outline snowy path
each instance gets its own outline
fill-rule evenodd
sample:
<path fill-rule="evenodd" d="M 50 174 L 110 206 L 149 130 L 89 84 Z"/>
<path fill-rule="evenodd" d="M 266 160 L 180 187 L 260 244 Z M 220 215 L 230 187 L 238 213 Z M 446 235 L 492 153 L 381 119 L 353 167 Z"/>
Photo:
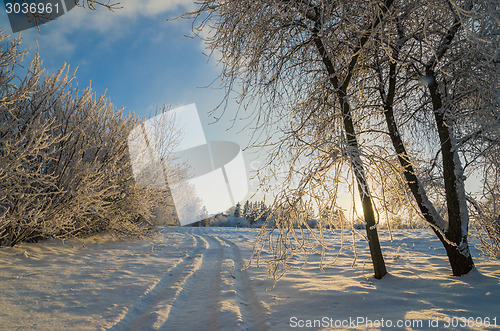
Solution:
<path fill-rule="evenodd" d="M 395 231 L 392 242 L 387 233 L 380 232 L 390 274 L 379 281 L 372 278 L 367 244 L 358 243 L 359 262 L 353 266 L 352 252 L 343 252 L 335 264 L 319 271 L 320 255 L 308 254 L 309 264 L 303 266 L 301 257 L 294 257 L 289 271 L 271 291 L 273 280 L 269 279 L 265 263 L 269 253 L 263 253 L 260 267 L 253 265 L 245 271 L 241 269 L 250 257 L 259 230 L 242 228 L 200 228 L 174 227 L 164 229 L 162 234 L 147 240 L 120 241 L 104 236 L 96 236 L 85 240 L 49 241 L 34 244 L 24 243 L 13 248 L 0 248 L 0 330 L 181 330 L 296 330 L 298 326 L 314 322 L 315 327 L 306 327 L 305 330 L 343 330 L 336 323 L 359 318 L 371 321 L 385 320 L 394 323 L 405 321 L 422 323 L 406 330 L 500 330 L 500 262 L 482 257 L 476 248 L 473 253 L 478 270 L 464 277 L 452 277 L 443 247 L 430 230 Z M 473 318 L 475 324 L 470 327 L 446 327 L 446 319 L 457 322 L 459 318 Z M 369 327 L 363 322 L 352 330 L 401 330 L 397 328 Z M 339 234 L 329 234 L 325 239 L 333 246 L 341 240 Z M 337 251 L 327 253 L 327 262 L 335 259 Z M 438 328 L 429 326 L 431 321 L 440 323 Z"/>
<path fill-rule="evenodd" d="M 189 228 L 186 233 L 192 238 L 193 245 L 190 251 L 185 253 L 178 263 L 165 272 L 164 276 L 155 286 L 140 297 L 134 305 L 130 307 L 125 315 L 110 329 L 113 330 L 263 330 L 268 329 L 265 317 L 267 313 L 252 287 L 249 276 L 245 270 L 241 270 L 244 264 L 239 247 L 229 239 L 222 238 L 213 233 L 208 234 L 204 228 Z"/>

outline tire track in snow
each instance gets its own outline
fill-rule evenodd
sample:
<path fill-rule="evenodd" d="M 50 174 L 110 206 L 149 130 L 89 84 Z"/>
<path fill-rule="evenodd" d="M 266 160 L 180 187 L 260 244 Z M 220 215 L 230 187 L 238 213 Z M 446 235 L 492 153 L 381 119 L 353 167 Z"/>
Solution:
<path fill-rule="evenodd" d="M 269 329 L 266 319 L 268 312 L 258 299 L 256 293 L 253 289 L 247 271 L 243 269 L 245 264 L 241 256 L 241 252 L 237 244 L 227 239 L 216 236 L 213 237 L 221 242 L 228 254 L 225 254 L 234 262 L 234 283 L 236 294 L 236 299 L 242 318 L 243 322 L 241 326 L 246 330 L 256 330 L 263 331 Z"/>
<path fill-rule="evenodd" d="M 168 302 L 174 300 L 178 296 L 187 280 L 199 269 L 202 263 L 202 255 L 201 251 L 205 251 L 208 246 L 207 242 L 201 237 L 187 233 L 192 238 L 195 243 L 193 248 L 174 266 L 167 271 L 162 279 L 151 289 L 142 296 L 110 330 L 138 330 L 153 329 L 154 322 L 159 319 L 163 320 L 169 315 L 171 306 Z"/>
<path fill-rule="evenodd" d="M 239 247 L 230 240 L 222 238 L 205 228 L 192 228 L 183 233 L 193 238 L 195 244 L 191 251 L 166 273 L 164 277 L 149 291 L 144 294 L 128 311 L 122 319 L 111 328 L 111 330 L 258 330 L 269 330 L 266 320 L 267 312 L 252 288 L 250 280 L 246 270 L 241 270 L 244 264 Z M 224 261 L 235 268 L 223 274 L 222 265 Z"/>
<path fill-rule="evenodd" d="M 220 310 L 219 297 L 221 290 L 221 268 L 224 252 L 221 243 L 208 235 L 203 236 L 195 235 L 198 238 L 205 241 L 208 246 L 203 255 L 200 266 L 192 276 L 186 280 L 183 288 L 172 303 L 172 307 L 170 313 L 164 321 L 161 326 L 157 324 L 154 326 L 164 330 L 217 330 L 219 312 Z M 199 234 L 203 231 L 198 230 Z"/>

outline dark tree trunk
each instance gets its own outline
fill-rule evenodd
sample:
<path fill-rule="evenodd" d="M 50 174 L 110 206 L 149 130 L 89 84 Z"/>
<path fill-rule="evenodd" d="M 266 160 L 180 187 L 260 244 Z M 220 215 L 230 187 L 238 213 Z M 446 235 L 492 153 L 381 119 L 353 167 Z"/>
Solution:
<path fill-rule="evenodd" d="M 306 3 L 312 9 L 305 12 L 306 17 L 314 23 L 314 28 L 311 30 L 312 34 L 312 38 L 320 57 L 326 68 L 330 78 L 330 82 L 337 94 L 340 104 L 347 143 L 350 149 L 351 164 L 355 175 L 362 204 L 370 250 L 375 273 L 375 278 L 380 279 L 387 273 L 379 241 L 376 225 L 375 215 L 363 164 L 359 150 L 359 146 L 352 118 L 352 113 L 347 94 L 348 87 L 355 70 L 359 56 L 360 51 L 368 41 L 373 31 L 379 24 L 383 15 L 378 16 L 373 22 L 367 22 L 366 29 L 358 40 L 359 44 L 353 52 L 353 55 L 349 63 L 346 76 L 342 84 L 339 82 L 333 62 L 325 48 L 323 41 L 318 33 L 321 29 L 321 9 L 312 3 Z M 381 8 L 383 14 L 387 12 L 394 2 L 393 0 L 386 0 Z"/>
<path fill-rule="evenodd" d="M 341 87 L 337 78 L 334 67 L 324 47 L 322 40 L 317 35 L 314 39 L 316 46 L 330 76 L 330 80 L 337 93 L 341 108 L 347 143 L 350 149 L 351 164 L 355 175 L 362 204 L 371 257 L 374 269 L 374 278 L 381 279 L 387 272 L 379 240 L 374 210 L 365 173 L 364 166 L 360 155 L 357 137 L 352 119 L 352 114 L 346 91 L 348 86 L 345 82 Z"/>
<path fill-rule="evenodd" d="M 438 225 L 433 212 L 430 209 L 429 203 L 420 186 L 419 182 L 402 141 L 394 121 L 392 107 L 387 107 L 385 113 L 386 121 L 388 125 L 392 143 L 398 155 L 398 159 L 403 169 L 404 176 L 407 183 L 425 220 L 432 225 L 432 228 L 442 243 L 446 250 L 449 261 L 452 269 L 453 275 L 458 276 L 468 273 L 474 266 L 469 250 L 466 236 L 462 239 L 461 230 L 461 223 L 460 219 L 449 219 L 450 230 L 453 224 L 455 231 L 450 231 L 446 233 L 446 239 L 436 228 Z M 456 236 L 457 229 L 460 235 Z M 460 251 L 459 247 L 462 247 L 463 252 Z"/>
<path fill-rule="evenodd" d="M 471 254 L 464 254 L 459 250 L 459 246 L 455 244 L 451 245 L 443 235 L 433 228 L 434 231 L 442 243 L 446 251 L 450 265 L 451 265 L 453 276 L 461 276 L 466 274 L 471 271 L 474 266 Z M 468 244 L 467 247 L 467 253 L 468 251 Z"/>
<path fill-rule="evenodd" d="M 448 228 L 446 229 L 444 222 L 428 199 L 424 189 L 418 179 L 399 132 L 395 119 L 393 106 L 396 93 L 397 61 L 393 61 L 390 65 L 389 72 L 389 82 L 387 94 L 381 83 L 380 92 L 384 105 L 384 114 L 392 144 L 396 151 L 399 162 L 403 169 L 405 180 L 409 187 L 425 220 L 431 224 L 433 230 L 444 246 L 454 275 L 459 276 L 468 273 L 474 266 L 467 242 L 467 230 L 463 233 L 462 223 L 468 221 L 468 215 L 464 215 L 467 211 L 463 182 L 457 176 L 461 175 L 461 168 L 459 162 L 458 152 L 454 147 L 452 141 L 452 128 L 446 123 L 441 96 L 439 92 L 432 66 L 427 67 L 427 76 L 432 78 L 429 88 L 437 127 L 440 140 L 443 160 L 443 174 L 445 182 L 446 200 L 448 208 Z M 447 48 L 458 28 L 456 21 L 443 40 L 438 56 L 443 56 Z M 401 48 L 406 41 L 403 31 L 398 25 L 399 40 L 392 52 L 392 58 L 397 59 Z"/>
<path fill-rule="evenodd" d="M 426 75 L 429 80 L 428 88 L 431 98 L 436 125 L 441 145 L 441 150 L 443 166 L 443 173 L 447 206 L 449 227 L 445 233 L 446 239 L 438 236 L 445 246 L 452 269 L 455 276 L 460 276 L 468 273 L 474 266 L 468 244 L 468 211 L 463 180 L 463 172 L 453 135 L 453 122 L 447 118 L 446 110 L 443 106 L 443 102 L 434 70 L 437 64 L 447 52 L 451 45 L 458 31 L 462 25 L 460 17 L 456 13 L 453 25 L 448 29 L 434 55 L 427 64 L 425 70 Z M 464 10 L 469 12 L 473 7 L 473 1 L 467 1 L 464 5 Z"/>
<path fill-rule="evenodd" d="M 396 63 L 392 63 L 389 72 L 389 87 L 386 95 L 382 90 L 381 94 L 385 104 L 384 114 L 391 141 L 394 147 L 406 181 L 425 220 L 432 225 L 432 228 L 444 246 L 451 266 L 453 275 L 460 276 L 468 273 L 474 266 L 467 242 L 467 234 L 462 234 L 462 220 L 468 215 L 461 215 L 465 209 L 460 204 L 465 204 L 465 200 L 461 201 L 458 191 L 464 187 L 457 187 L 461 181 L 457 181 L 455 170 L 458 166 L 455 162 L 459 162 L 458 155 L 454 155 L 456 151 L 452 149 L 451 139 L 449 129 L 440 110 L 442 105 L 436 86 L 429 86 L 434 90 L 431 92 L 442 149 L 445 184 L 449 228 L 443 235 L 436 228 L 444 229 L 437 219 L 436 213 L 419 182 L 398 130 L 393 111 L 393 103 L 395 95 L 396 77 Z M 393 55 L 394 59 L 398 56 L 397 51 Z"/>
<path fill-rule="evenodd" d="M 347 141 L 350 151 L 351 162 L 358 186 L 358 189 L 361 201 L 366 224 L 366 229 L 373 266 L 376 279 L 381 279 L 387 272 L 384 260 L 380 246 L 374 210 L 365 173 L 364 168 L 360 154 L 359 147 L 354 126 L 352 121 L 350 105 L 347 101 L 347 97 L 344 93 L 341 99 L 341 103 L 344 127 L 346 131 Z"/>
<path fill-rule="evenodd" d="M 430 92 L 433 106 L 434 114 L 441 146 L 441 150 L 443 166 L 443 173 L 445 188 L 449 227 L 445 234 L 447 239 L 455 245 L 443 242 L 447 251 L 448 257 L 455 276 L 460 276 L 468 273 L 474 266 L 470 252 L 467 239 L 468 233 L 468 227 L 464 226 L 468 223 L 468 210 L 466 204 L 464 187 L 463 181 L 461 177 L 463 172 L 461 167 L 457 149 L 453 142 L 452 124 L 446 122 L 445 112 L 434 73 L 428 69 L 427 73 L 432 79 L 428 87 Z"/>

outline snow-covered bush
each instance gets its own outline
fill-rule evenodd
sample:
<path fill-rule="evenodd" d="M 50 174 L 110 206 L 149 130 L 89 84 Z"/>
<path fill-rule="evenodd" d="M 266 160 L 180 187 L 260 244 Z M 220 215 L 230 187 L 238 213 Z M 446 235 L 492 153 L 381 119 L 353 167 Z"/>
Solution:
<path fill-rule="evenodd" d="M 7 36 L 0 33 L 0 220 L 0 246 L 13 246 L 22 241 L 35 241 L 49 237 L 81 236 L 107 230 L 116 234 L 137 235 L 148 229 L 156 206 L 168 199 L 168 191 L 159 194 L 158 190 L 136 187 L 128 155 L 127 136 L 138 121 L 130 115 L 124 116 L 122 109 L 116 109 L 105 96 L 98 96 L 88 87 L 82 91 L 71 85 L 74 76 L 69 74 L 69 66 L 63 65 L 57 73 L 50 75 L 43 69 L 41 59 L 36 54 L 24 79 L 18 76 L 23 53 L 18 50 L 20 39 L 9 41 Z"/>

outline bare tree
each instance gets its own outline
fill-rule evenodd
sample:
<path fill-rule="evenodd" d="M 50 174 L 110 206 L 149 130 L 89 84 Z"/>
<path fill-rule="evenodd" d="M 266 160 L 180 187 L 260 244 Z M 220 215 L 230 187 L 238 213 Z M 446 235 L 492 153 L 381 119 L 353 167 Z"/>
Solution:
<path fill-rule="evenodd" d="M 486 84 L 485 79 L 495 83 L 498 72 L 498 14 L 493 1 L 439 1 L 435 0 L 397 1 L 312 1 L 306 0 L 242 1 L 226 2 L 205 0 L 196 12 L 184 15 L 198 23 L 195 28 L 220 60 L 223 80 L 228 91 L 236 91 L 243 105 L 256 108 L 254 122 L 260 133 L 258 146 L 274 146 L 267 167 L 274 176 L 286 158 L 291 170 L 285 175 L 286 185 L 277 198 L 274 216 L 280 231 L 279 240 L 274 241 L 276 262 L 285 264 L 291 248 L 290 239 L 296 238 L 298 248 L 304 247 L 302 239 L 291 230 L 293 221 L 304 222 L 304 211 L 312 205 L 320 210 L 336 207 L 338 183 L 351 183 L 344 174 L 349 170 L 361 198 L 376 277 L 380 278 L 385 273 L 376 237 L 376 204 L 387 212 L 389 200 L 397 200 L 419 213 L 432 228 L 445 247 L 454 276 L 466 274 L 474 267 L 468 244 L 468 208 L 464 182 L 464 165 L 470 169 L 479 164 L 492 164 L 471 145 L 498 139 L 498 85 Z M 292 184 L 293 175 L 301 179 Z M 485 118 L 494 120 L 487 125 Z"/>
<path fill-rule="evenodd" d="M 373 107 L 364 107 L 374 115 L 381 110 L 390 139 L 401 167 L 401 171 L 422 215 L 432 228 L 445 247 L 454 275 L 467 274 L 474 267 L 468 244 L 468 231 L 469 215 L 464 182 L 465 174 L 463 164 L 464 159 L 470 165 L 476 163 L 475 157 L 465 150 L 463 144 L 472 135 L 484 136 L 498 130 L 498 116 L 493 115 L 498 109 L 498 102 L 494 96 L 496 87 L 488 86 L 482 79 L 498 77 L 498 67 L 495 63 L 496 50 L 490 46 L 498 41 L 498 31 L 486 27 L 495 14 L 489 1 L 447 1 L 416 1 L 412 3 L 396 3 L 390 10 L 378 34 L 373 37 L 373 48 L 366 50 L 367 56 L 363 66 L 367 73 L 360 76 L 360 99 L 369 99 Z M 419 140 L 421 145 L 416 148 L 408 144 L 412 141 Z M 493 122 L 476 121 L 480 117 L 489 117 Z M 378 91 L 381 102 L 376 101 L 373 91 Z M 445 212 L 438 213 L 440 205 Z"/>
<path fill-rule="evenodd" d="M 325 4 L 321 9 L 311 1 L 241 1 L 235 2 L 203 1 L 199 10 L 186 17 L 201 17 L 206 12 L 212 14 L 202 21 L 198 29 L 212 28 L 213 32 L 206 40 L 212 50 L 220 51 L 224 79 L 229 92 L 234 85 L 241 84 L 239 97 L 243 102 L 257 97 L 256 107 L 262 111 L 257 114 L 256 127 L 275 129 L 279 125 L 283 136 L 276 140 L 268 139 L 258 145 L 277 146 L 269 160 L 284 159 L 283 153 L 291 153 L 290 163 L 297 165 L 300 157 L 312 152 L 318 155 L 317 162 L 310 163 L 314 168 L 305 176 L 298 190 L 303 191 L 323 173 L 335 166 L 339 161 L 346 162 L 357 185 L 353 190 L 358 190 L 366 223 L 366 231 L 376 278 L 382 278 L 386 272 L 377 232 L 377 222 L 362 156 L 361 143 L 358 139 L 349 87 L 357 57 L 358 48 L 366 42 L 366 37 L 359 36 L 360 46 L 342 49 L 342 43 L 339 50 L 341 61 L 348 61 L 354 53 L 353 62 L 346 68 L 338 66 L 334 57 L 335 51 L 330 49 L 323 31 L 334 30 L 334 17 L 328 18 L 338 7 L 334 4 Z M 302 193 L 296 193 L 283 205 L 279 198 L 275 204 L 280 211 L 273 213 L 285 218 L 296 217 L 297 222 L 307 221 L 300 209 L 308 206 Z M 370 35 L 372 28 L 372 9 L 361 20 L 363 34 Z M 280 227 L 288 228 L 291 219 L 275 222 Z M 341 18 L 350 19 L 348 10 Z M 324 180 L 334 187 L 338 183 Z M 287 261 L 279 256 L 278 261 Z"/>

